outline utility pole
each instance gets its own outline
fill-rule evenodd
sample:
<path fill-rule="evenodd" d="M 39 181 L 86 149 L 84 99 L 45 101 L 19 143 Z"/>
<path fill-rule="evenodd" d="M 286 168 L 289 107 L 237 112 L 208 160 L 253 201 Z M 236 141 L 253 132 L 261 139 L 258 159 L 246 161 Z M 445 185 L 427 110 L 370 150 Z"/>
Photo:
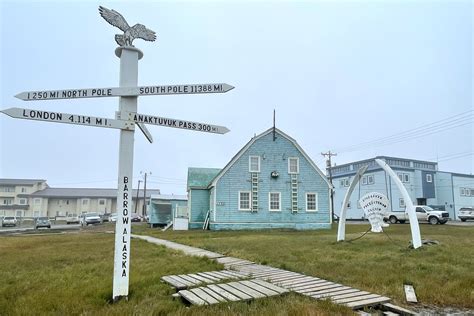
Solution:
<path fill-rule="evenodd" d="M 147 176 L 148 172 L 142 172 L 140 173 L 144 174 L 144 193 L 143 198 L 144 196 L 144 202 L 142 208 L 142 216 L 145 217 L 146 215 L 146 205 L 147 207 L 146 200 L 146 194 Z M 150 175 L 153 173 L 149 172 Z"/>
<path fill-rule="evenodd" d="M 328 153 L 321 153 L 324 157 L 328 156 L 327 157 L 326 165 L 329 176 L 329 180 L 331 185 L 330 195 L 330 199 L 331 215 L 332 220 L 334 220 L 334 202 L 333 198 L 334 192 L 333 188 L 331 166 L 332 168 L 331 157 L 333 156 L 337 156 L 337 153 L 331 153 L 331 151 L 326 152 Z"/>
<path fill-rule="evenodd" d="M 134 210 L 134 213 L 137 214 L 137 209 L 139 201 L 139 197 L 140 183 L 143 181 L 139 180 L 138 181 L 138 186 L 136 198 Z"/>

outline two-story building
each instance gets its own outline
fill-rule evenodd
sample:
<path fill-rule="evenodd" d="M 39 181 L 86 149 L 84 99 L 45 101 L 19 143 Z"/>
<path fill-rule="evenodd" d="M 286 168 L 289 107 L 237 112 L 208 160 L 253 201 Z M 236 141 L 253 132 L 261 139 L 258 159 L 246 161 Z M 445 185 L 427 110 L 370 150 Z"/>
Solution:
<path fill-rule="evenodd" d="M 347 219 L 359 219 L 364 218 L 364 213 L 357 200 L 367 193 L 375 191 L 385 194 L 390 199 L 389 211 L 405 211 L 406 204 L 401 194 L 395 184 L 382 168 L 376 163 L 374 159 L 382 159 L 392 168 L 406 188 L 414 205 L 427 205 L 448 211 L 451 219 L 458 220 L 457 213 L 461 207 L 474 207 L 474 175 L 445 172 L 439 171 L 437 162 L 382 156 L 331 167 L 334 190 L 334 202 L 335 214 L 339 215 L 345 194 L 356 172 L 364 165 L 368 165 L 368 169 L 360 180 L 353 192 L 348 206 Z"/>
<path fill-rule="evenodd" d="M 189 168 L 187 182 L 189 222 L 189 228 L 202 228 L 207 222 L 211 230 L 236 229 L 253 229 L 276 228 L 308 229 L 329 228 L 332 220 L 329 199 L 330 185 L 326 177 L 293 138 L 276 128 L 272 128 L 252 138 L 222 169 L 206 168 Z"/>
<path fill-rule="evenodd" d="M 30 208 L 33 200 L 28 196 L 37 191 L 46 189 L 48 186 L 45 179 L 0 179 L 0 217 L 7 216 L 14 216 L 18 217 L 31 216 Z"/>

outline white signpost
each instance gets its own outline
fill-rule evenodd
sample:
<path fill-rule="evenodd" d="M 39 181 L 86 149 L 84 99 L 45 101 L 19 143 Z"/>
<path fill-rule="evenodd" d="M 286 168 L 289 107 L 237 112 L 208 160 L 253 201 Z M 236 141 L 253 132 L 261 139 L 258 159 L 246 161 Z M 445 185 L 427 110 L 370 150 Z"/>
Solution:
<path fill-rule="evenodd" d="M 18 108 L 11 108 L 0 111 L 5 114 L 15 118 L 100 127 L 116 128 L 120 130 L 118 178 L 117 213 L 115 237 L 113 296 L 114 301 L 128 297 L 130 262 L 130 249 L 132 189 L 134 139 L 134 126 L 137 125 L 151 143 L 153 139 L 144 124 L 149 124 L 210 133 L 224 134 L 230 131 L 227 127 L 195 122 L 141 114 L 137 114 L 137 102 L 138 96 L 216 93 L 226 93 L 235 87 L 224 83 L 153 86 L 137 87 L 138 71 L 138 60 L 143 57 L 143 53 L 132 45 L 134 38 L 140 38 L 150 41 L 154 41 L 156 37 L 154 32 L 139 24 L 130 27 L 119 12 L 102 7 L 98 7 L 100 14 L 106 21 L 122 30 L 125 34 L 114 36 L 119 46 L 114 53 L 120 58 L 120 72 L 119 87 L 113 88 L 99 88 L 41 91 L 31 91 L 19 93 L 15 97 L 26 101 L 39 100 L 72 99 L 99 97 L 119 97 L 119 108 L 116 119 L 112 119 L 66 113 Z"/>
<path fill-rule="evenodd" d="M 165 95 L 190 94 L 226 93 L 234 88 L 234 87 L 225 83 L 210 83 L 206 84 L 196 84 L 174 85 L 163 85 L 132 87 L 93 88 L 57 90 L 27 91 L 15 95 L 16 98 L 27 101 L 65 99 L 86 98 L 111 97 L 127 97 L 142 96 Z"/>

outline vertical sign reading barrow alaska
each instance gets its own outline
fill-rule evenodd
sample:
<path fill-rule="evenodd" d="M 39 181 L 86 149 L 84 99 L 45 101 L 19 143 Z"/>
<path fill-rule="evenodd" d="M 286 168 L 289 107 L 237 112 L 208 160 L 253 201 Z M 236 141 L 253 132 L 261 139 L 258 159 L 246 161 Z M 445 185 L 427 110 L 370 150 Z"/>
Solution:
<path fill-rule="evenodd" d="M 138 76 L 138 60 L 143 57 L 143 53 L 132 45 L 134 38 L 140 38 L 153 42 L 156 38 L 155 33 L 139 23 L 130 27 L 121 14 L 103 7 L 99 7 L 100 14 L 108 23 L 121 29 L 124 33 L 115 35 L 115 40 L 119 46 L 115 51 L 116 56 L 120 58 L 120 70 L 119 87 L 38 91 L 28 91 L 17 94 L 16 97 L 25 101 L 32 101 L 62 99 L 78 99 L 96 97 L 119 97 L 119 108 L 116 119 L 112 119 L 82 115 L 17 108 L 11 108 L 0 111 L 5 114 L 14 118 L 99 127 L 103 127 L 120 129 L 117 204 L 117 218 L 115 230 L 114 266 L 113 285 L 113 300 L 116 301 L 123 297 L 128 298 L 130 263 L 131 212 L 132 206 L 132 188 L 134 137 L 134 128 L 136 124 L 151 143 L 152 138 L 144 124 L 149 124 L 209 133 L 224 134 L 229 131 L 228 127 L 190 121 L 165 118 L 151 115 L 137 114 L 137 102 L 139 96 L 215 93 L 224 93 L 233 89 L 233 86 L 223 83 L 175 85 L 137 86 Z"/>

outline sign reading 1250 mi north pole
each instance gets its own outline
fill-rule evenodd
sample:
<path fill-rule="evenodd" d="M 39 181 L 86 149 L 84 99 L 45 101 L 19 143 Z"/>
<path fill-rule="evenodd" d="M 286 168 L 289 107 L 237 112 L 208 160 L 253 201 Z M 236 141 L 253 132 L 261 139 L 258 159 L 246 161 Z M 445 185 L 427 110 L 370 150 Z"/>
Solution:
<path fill-rule="evenodd" d="M 0 111 L 13 118 L 99 127 L 120 129 L 118 185 L 117 200 L 117 218 L 115 230 L 114 270 L 113 281 L 113 300 L 115 301 L 123 297 L 128 297 L 130 264 L 131 208 L 132 204 L 132 189 L 134 134 L 136 124 L 151 143 L 151 136 L 144 124 L 155 125 L 208 133 L 224 134 L 229 131 L 228 127 L 193 121 L 174 119 L 137 113 L 137 100 L 139 96 L 193 94 L 216 93 L 225 93 L 235 88 L 225 83 L 170 85 L 137 86 L 138 68 L 138 60 L 143 57 L 143 53 L 132 45 L 133 39 L 138 38 L 153 42 L 156 38 L 155 33 L 139 23 L 130 27 L 121 14 L 103 7 L 99 7 L 100 14 L 107 22 L 125 32 L 114 36 L 119 46 L 114 53 L 120 58 L 120 87 L 33 91 L 22 92 L 14 96 L 25 101 L 65 99 L 77 99 L 101 97 L 119 97 L 119 109 L 115 119 L 97 117 L 85 115 L 11 107 Z"/>

